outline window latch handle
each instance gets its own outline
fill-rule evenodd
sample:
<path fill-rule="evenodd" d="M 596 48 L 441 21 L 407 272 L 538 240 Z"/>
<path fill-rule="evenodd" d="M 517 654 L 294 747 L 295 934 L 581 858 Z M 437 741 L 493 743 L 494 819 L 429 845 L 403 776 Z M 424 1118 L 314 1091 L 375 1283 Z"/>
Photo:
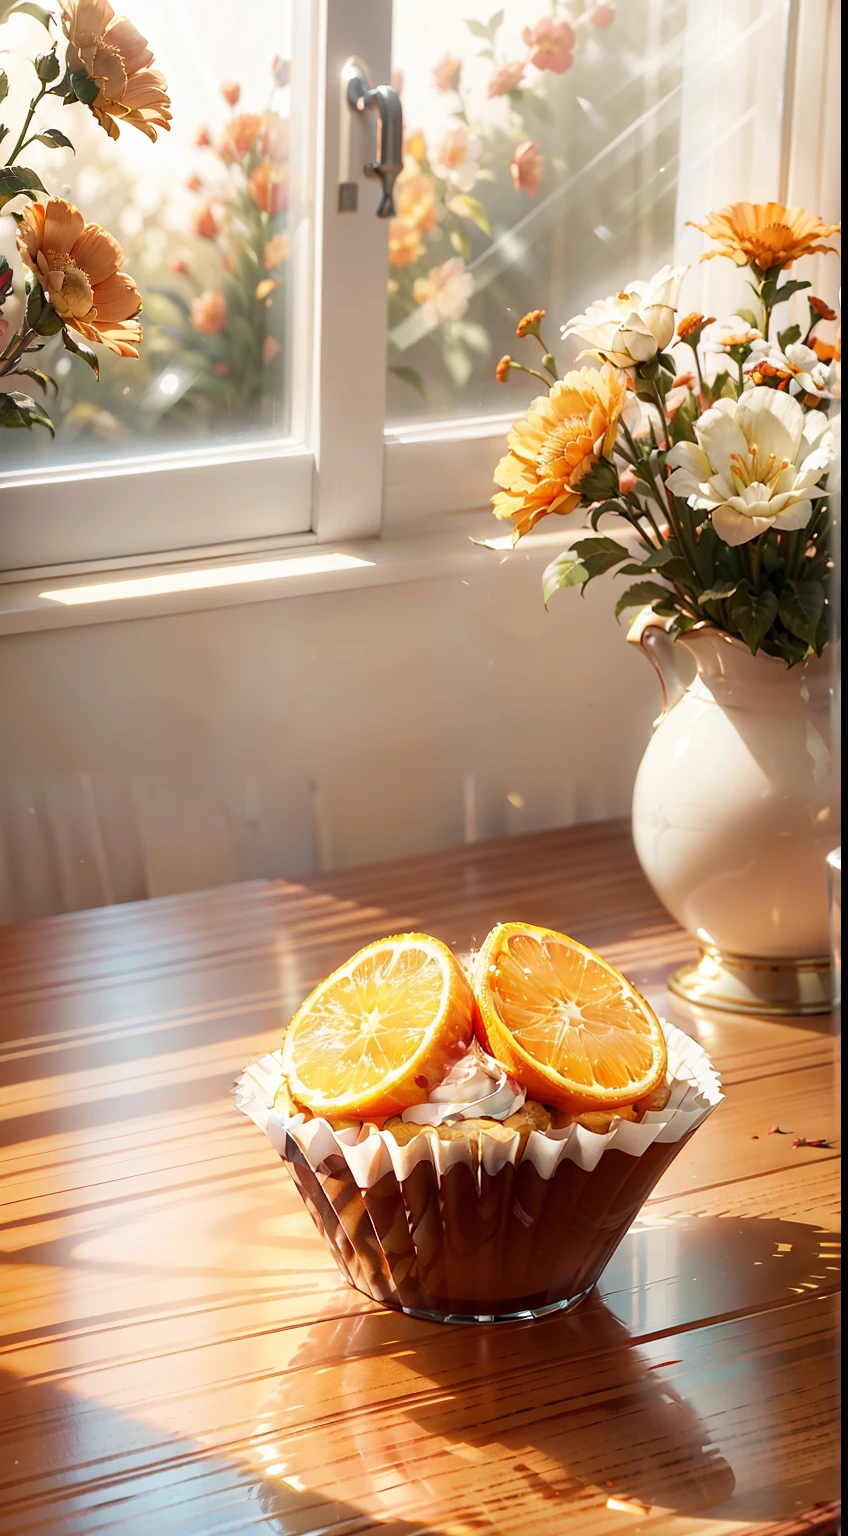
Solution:
<path fill-rule="evenodd" d="M 394 185 L 403 165 L 403 123 L 401 102 L 397 90 L 389 85 L 370 86 L 366 68 L 360 59 L 352 56 L 345 65 L 342 74 L 343 97 L 351 112 L 362 113 L 372 110 L 377 116 L 376 157 L 363 165 L 364 175 L 382 182 L 382 194 L 376 212 L 379 219 L 395 216 Z M 339 183 L 339 211 L 351 211 L 356 209 L 355 183 L 347 181 Z"/>

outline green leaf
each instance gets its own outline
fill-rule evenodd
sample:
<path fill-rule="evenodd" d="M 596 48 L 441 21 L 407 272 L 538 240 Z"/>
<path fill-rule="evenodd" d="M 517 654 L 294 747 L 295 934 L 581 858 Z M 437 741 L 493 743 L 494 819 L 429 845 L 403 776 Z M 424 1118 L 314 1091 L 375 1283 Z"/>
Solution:
<path fill-rule="evenodd" d="M 752 654 L 756 654 L 773 623 L 778 611 L 778 600 L 776 594 L 770 590 L 757 594 L 752 592 L 747 582 L 741 582 L 730 605 L 730 617 Z"/>
<path fill-rule="evenodd" d="M 16 428 L 24 428 L 31 430 L 34 425 L 42 425 L 50 431 L 51 436 L 55 436 L 55 430 L 51 419 L 39 404 L 30 397 L 20 392 L 13 391 L 8 393 L 0 393 L 0 426 L 11 429 Z"/>
<path fill-rule="evenodd" d="M 486 355 L 490 352 L 491 343 L 489 334 L 485 327 L 475 322 L 464 320 L 454 323 L 454 332 L 457 339 L 481 355 Z"/>
<path fill-rule="evenodd" d="M 785 634 L 772 639 L 768 642 L 767 649 L 769 654 L 776 654 L 786 661 L 789 667 L 797 664 L 806 659 L 809 652 L 809 646 L 804 642 L 789 634 Z"/>
<path fill-rule="evenodd" d="M 778 289 L 775 282 L 774 289 L 773 306 L 785 302 L 796 293 L 812 287 L 811 282 L 797 279 L 789 279 Z"/>
<path fill-rule="evenodd" d="M 448 199 L 447 206 L 452 213 L 473 223 L 485 234 L 491 238 L 491 228 L 487 214 L 479 200 L 466 194 L 458 194 Z"/>
<path fill-rule="evenodd" d="M 542 586 L 544 603 L 547 608 L 552 595 L 559 589 L 583 584 L 590 579 L 589 572 L 572 549 L 563 552 L 548 565 L 543 573 Z"/>
<path fill-rule="evenodd" d="M 27 294 L 25 312 L 26 324 L 31 327 L 35 327 L 41 314 L 44 304 L 44 297 L 40 286 L 36 280 L 29 280 L 27 286 Z"/>
<path fill-rule="evenodd" d="M 628 608 L 659 604 L 669 605 L 669 600 L 673 595 L 669 588 L 661 585 L 657 582 L 648 580 L 635 583 L 620 596 L 615 607 L 615 615 L 617 619 Z"/>
<path fill-rule="evenodd" d="M 46 193 L 46 189 L 37 174 L 29 168 L 18 165 L 0 168 L 0 208 L 17 196 L 23 194 L 35 201 L 37 192 Z"/>
<path fill-rule="evenodd" d="M 413 389 L 425 400 L 427 399 L 425 385 L 418 371 L 408 366 L 392 366 L 389 371 Z"/>
<path fill-rule="evenodd" d="M 788 346 L 799 340 L 801 336 L 801 328 L 799 324 L 795 324 L 778 333 L 777 339 L 780 350 L 784 353 Z"/>
<path fill-rule="evenodd" d="M 472 35 L 490 41 L 490 35 L 488 26 L 481 22 L 471 19 L 466 19 L 465 24 Z"/>
<path fill-rule="evenodd" d="M 64 133 L 57 129 L 47 129 L 35 135 L 36 139 L 47 147 L 54 148 L 68 148 L 75 153 L 74 147 L 71 141 Z"/>
<path fill-rule="evenodd" d="M 465 348 L 456 341 L 446 341 L 442 349 L 444 363 L 455 385 L 459 388 L 464 388 L 471 376 L 473 366 L 471 358 Z"/>
<path fill-rule="evenodd" d="M 601 517 L 606 514 L 622 515 L 622 506 L 619 501 L 612 499 L 608 499 L 595 504 L 592 508 L 589 514 L 589 520 L 593 529 L 597 530 L 598 524 Z"/>
<path fill-rule="evenodd" d="M 736 592 L 739 586 L 739 580 L 720 580 L 697 596 L 699 605 L 704 605 L 709 602 L 726 600 Z"/>
<path fill-rule="evenodd" d="M 825 606 L 825 591 L 821 582 L 814 580 L 788 582 L 781 593 L 778 608 L 779 617 L 790 632 L 809 646 L 814 645 L 817 631 Z"/>
<path fill-rule="evenodd" d="M 492 14 L 489 19 L 488 26 L 489 35 L 493 37 L 503 23 L 504 17 L 504 9 L 500 9 Z"/>
<path fill-rule="evenodd" d="M 8 81 L 8 77 L 5 71 L 0 70 L 0 103 L 4 100 L 8 94 L 9 86 Z"/>
<path fill-rule="evenodd" d="M 52 376 L 42 370 L 34 368 L 18 368 L 14 369 L 17 375 L 27 376 L 37 383 L 45 394 L 55 398 L 58 393 L 58 386 Z"/>
<path fill-rule="evenodd" d="M 100 92 L 100 85 L 83 70 L 70 75 L 70 86 L 78 101 L 85 105 L 93 104 Z"/>
<path fill-rule="evenodd" d="M 73 337 L 65 328 L 62 332 L 63 347 L 70 353 L 80 358 L 91 368 L 95 375 L 99 380 L 99 363 L 96 352 L 84 342 Z"/>
<path fill-rule="evenodd" d="M 56 335 L 62 328 L 64 322 L 51 305 L 45 302 L 42 307 L 37 321 L 34 327 L 39 335 L 49 337 Z"/>
<path fill-rule="evenodd" d="M 33 0 L 18 0 L 18 3 L 13 5 L 5 15 L 0 14 L 0 20 L 4 20 L 14 14 L 25 14 L 31 16 L 42 24 L 48 31 L 54 19 L 53 14 L 44 7 L 38 4 Z"/>
<path fill-rule="evenodd" d="M 449 239 L 452 248 L 467 261 L 470 260 L 472 253 L 472 245 L 470 237 L 462 231 L 455 230 L 450 233 Z"/>
<path fill-rule="evenodd" d="M 629 551 L 610 537 L 596 536 L 580 540 L 573 545 L 572 549 L 587 572 L 583 585 L 629 558 Z"/>

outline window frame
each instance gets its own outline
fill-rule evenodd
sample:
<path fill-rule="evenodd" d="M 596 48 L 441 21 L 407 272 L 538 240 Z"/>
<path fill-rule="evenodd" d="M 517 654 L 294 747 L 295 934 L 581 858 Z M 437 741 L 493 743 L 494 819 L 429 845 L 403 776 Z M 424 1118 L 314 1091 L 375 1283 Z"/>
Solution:
<path fill-rule="evenodd" d="M 110 463 L 0 476 L 0 581 L 13 582 L 90 570 L 144 567 L 403 534 L 442 514 L 479 510 L 487 503 L 493 469 L 514 413 L 403 427 L 385 426 L 387 222 L 376 219 L 377 188 L 360 170 L 373 153 L 374 120 L 353 118 L 341 101 L 341 65 L 353 53 L 366 60 L 373 84 L 391 78 L 392 0 L 295 0 L 293 7 L 293 100 L 292 173 L 304 190 L 300 215 L 292 234 L 293 309 L 291 437 L 280 442 L 199 448 Z M 805 0 L 788 0 L 783 142 L 780 147 L 781 192 L 797 201 L 807 172 L 822 196 L 838 197 L 838 148 L 825 154 L 825 123 L 803 110 L 817 82 L 833 82 L 838 52 L 828 45 L 838 21 L 836 0 L 826 0 L 827 26 L 819 27 Z M 360 188 L 356 213 L 339 213 L 338 197 L 343 132 L 350 134 L 350 161 Z"/>

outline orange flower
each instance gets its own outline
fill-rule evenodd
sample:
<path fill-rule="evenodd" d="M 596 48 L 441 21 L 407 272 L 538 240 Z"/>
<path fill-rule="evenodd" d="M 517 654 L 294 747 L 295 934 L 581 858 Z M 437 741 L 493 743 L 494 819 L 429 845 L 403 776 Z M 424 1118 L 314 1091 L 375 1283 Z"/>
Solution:
<path fill-rule="evenodd" d="M 808 296 L 808 301 L 811 307 L 820 318 L 827 321 L 833 321 L 837 319 L 837 313 L 823 300 L 814 296 Z"/>
<path fill-rule="evenodd" d="M 256 144 L 260 131 L 262 119 L 259 113 L 244 113 L 230 118 L 225 125 L 216 150 L 221 158 L 226 164 L 240 163 Z"/>
<path fill-rule="evenodd" d="M 253 200 L 262 211 L 272 216 L 284 212 L 288 205 L 289 179 L 288 166 L 276 161 L 264 160 L 251 175 L 248 182 L 248 189 Z"/>
<path fill-rule="evenodd" d="M 288 233 L 283 232 L 273 235 L 263 246 L 263 265 L 266 270 L 271 270 L 283 266 L 290 256 L 290 237 Z"/>
<path fill-rule="evenodd" d="M 698 312 L 690 312 L 679 321 L 677 329 L 678 339 L 682 341 L 694 333 L 715 322 L 715 317 L 708 317 Z"/>
<path fill-rule="evenodd" d="M 281 350 L 280 344 L 273 336 L 266 336 L 263 344 L 262 355 L 263 365 L 267 366 L 272 362 L 274 358 Z"/>
<path fill-rule="evenodd" d="M 161 72 L 151 67 L 154 57 L 145 39 L 127 18 L 117 18 L 108 0 L 61 0 L 61 20 L 67 40 L 66 65 L 70 74 L 83 73 L 98 84 L 99 92 L 89 109 L 111 138 L 118 139 L 120 131 L 119 121 L 135 127 L 155 142 L 158 129 L 169 130 L 171 114 L 167 83 Z"/>
<path fill-rule="evenodd" d="M 493 499 L 494 512 L 498 518 L 511 518 L 515 524 L 514 541 L 532 529 L 540 519 L 552 513 L 567 515 L 581 502 L 580 480 L 602 458 L 612 458 L 619 418 L 627 394 L 626 375 L 606 363 L 599 370 L 589 366 L 569 373 L 553 385 L 548 395 L 534 399 L 525 417 L 518 419 L 508 434 L 508 454 L 497 464 L 494 479 L 502 489 Z"/>
<path fill-rule="evenodd" d="M 213 374 L 218 377 L 225 377 L 229 375 L 229 367 L 225 361 L 217 361 L 213 367 Z"/>
<path fill-rule="evenodd" d="M 214 239 L 218 233 L 218 224 L 213 210 L 209 202 L 202 202 L 194 211 L 191 221 L 191 226 L 194 233 L 202 238 Z"/>
<path fill-rule="evenodd" d="M 212 142 L 210 134 L 208 129 L 205 125 L 201 125 L 196 132 L 194 138 L 194 147 L 201 148 L 209 147 Z"/>
<path fill-rule="evenodd" d="M 238 104 L 241 94 L 241 88 L 239 84 L 235 82 L 222 82 L 220 86 L 221 95 L 229 106 L 234 107 Z"/>
<path fill-rule="evenodd" d="M 538 335 L 538 329 L 541 321 L 546 315 L 546 309 L 536 309 L 525 314 L 518 323 L 516 330 L 517 337 L 523 338 L 529 333 Z"/>
<path fill-rule="evenodd" d="M 826 253 L 836 248 L 821 243 L 842 228 L 839 224 L 827 224 L 800 208 L 787 208 L 776 202 L 761 204 L 738 202 L 709 214 L 703 223 L 688 222 L 719 244 L 717 249 L 703 253 L 701 261 L 724 255 L 739 266 L 750 264 L 762 271 L 787 268 L 798 258 L 815 253 Z"/>
<path fill-rule="evenodd" d="M 515 191 L 525 191 L 532 197 L 541 185 L 543 159 L 539 152 L 538 142 L 526 141 L 517 146 L 514 152 L 510 168 Z"/>
<path fill-rule="evenodd" d="M 143 335 L 140 323 L 135 318 L 143 304 L 134 280 L 120 270 L 124 258 L 121 246 L 98 224 L 86 224 L 82 215 L 71 203 L 51 197 L 46 204 L 32 204 L 23 211 L 17 234 L 17 244 L 22 261 L 36 275 L 45 296 L 65 325 L 90 341 L 101 343 L 120 356 L 138 357 L 137 346 Z"/>
<path fill-rule="evenodd" d="M 522 79 L 526 65 L 523 60 L 504 64 L 496 68 L 491 77 L 487 89 L 487 97 L 492 99 L 504 96 L 516 89 Z"/>
<path fill-rule="evenodd" d="M 191 300 L 190 313 L 191 324 L 195 330 L 208 335 L 217 335 L 225 329 L 228 319 L 226 302 L 223 294 L 219 291 L 208 290 Z"/>
<path fill-rule="evenodd" d="M 193 173 L 186 178 L 185 185 L 189 191 L 196 192 L 202 188 L 203 184 L 202 179 L 195 173 Z"/>
<path fill-rule="evenodd" d="M 185 253 L 176 253 L 168 259 L 168 267 L 170 271 L 177 275 L 185 276 L 190 272 L 189 263 Z"/>
<path fill-rule="evenodd" d="M 508 354 L 501 357 L 496 367 L 495 374 L 496 382 L 505 384 L 512 361 Z"/>

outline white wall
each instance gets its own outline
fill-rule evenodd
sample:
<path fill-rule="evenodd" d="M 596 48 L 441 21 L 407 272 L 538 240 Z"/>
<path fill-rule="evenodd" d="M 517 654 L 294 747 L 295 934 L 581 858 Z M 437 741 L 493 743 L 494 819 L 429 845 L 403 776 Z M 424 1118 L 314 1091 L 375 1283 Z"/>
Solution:
<path fill-rule="evenodd" d="M 557 595 L 546 615 L 540 595 L 540 553 L 442 578 L 157 618 L 18 635 L 0 641 L 0 921 L 122 900 L 395 856 L 463 841 L 465 776 L 474 775 L 479 837 L 626 814 L 634 775 L 659 703 L 653 673 L 613 620 L 610 583 Z M 516 791 L 527 802 L 522 811 L 506 801 Z"/>

